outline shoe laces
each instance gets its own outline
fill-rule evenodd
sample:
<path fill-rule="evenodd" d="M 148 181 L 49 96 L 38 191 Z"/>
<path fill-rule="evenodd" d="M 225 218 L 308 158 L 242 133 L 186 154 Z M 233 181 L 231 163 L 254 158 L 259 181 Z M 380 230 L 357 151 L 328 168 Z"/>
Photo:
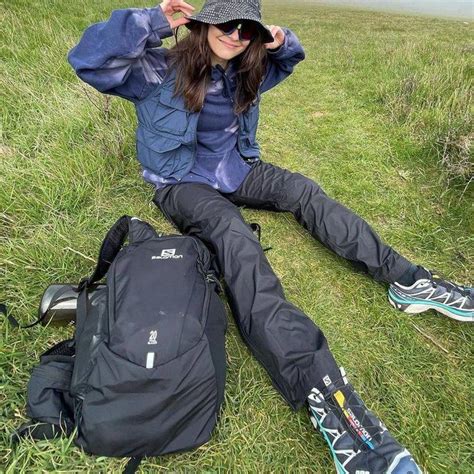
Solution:
<path fill-rule="evenodd" d="M 338 418 L 339 423 L 343 426 L 350 435 L 354 442 L 357 450 L 373 450 L 368 443 L 361 438 L 361 434 L 348 420 L 348 413 L 347 408 L 349 408 L 361 427 L 369 434 L 370 438 L 368 441 L 372 440 L 374 444 L 378 444 L 379 438 L 385 429 L 378 419 L 374 416 L 379 424 L 373 424 L 367 415 L 368 409 L 357 394 L 352 386 L 341 378 L 333 383 L 333 388 L 322 394 L 326 402 L 332 407 Z M 345 402 L 342 408 L 335 398 L 335 394 L 339 391 L 344 395 Z"/>
<path fill-rule="evenodd" d="M 451 292 L 453 290 L 459 293 L 464 297 L 468 297 L 471 296 L 472 288 L 466 287 L 468 286 L 463 286 L 453 282 L 447 280 L 443 277 L 435 270 L 431 270 L 433 271 L 429 271 L 430 275 L 430 279 L 434 288 L 436 288 L 439 286 L 444 287 Z"/>
<path fill-rule="evenodd" d="M 344 386 L 350 391 L 346 401 L 346 406 L 355 414 L 354 410 L 362 414 L 359 420 L 361 425 L 370 435 L 372 447 L 361 439 L 360 435 L 348 421 L 341 409 L 332 397 L 333 392 L 324 398 L 332 405 L 336 407 L 336 411 L 339 415 L 338 419 L 341 424 L 346 427 L 346 430 L 350 435 L 354 442 L 354 451 L 359 452 L 371 453 L 371 456 L 378 458 L 385 466 L 383 473 L 389 467 L 389 461 L 386 456 L 379 451 L 383 446 L 382 437 L 383 433 L 388 431 L 385 426 L 365 405 L 361 398 L 350 384 L 346 383 Z M 371 418 L 377 421 L 375 425 L 371 420 Z M 370 412 L 372 416 L 368 416 Z M 339 387 L 336 391 L 341 389 Z"/>

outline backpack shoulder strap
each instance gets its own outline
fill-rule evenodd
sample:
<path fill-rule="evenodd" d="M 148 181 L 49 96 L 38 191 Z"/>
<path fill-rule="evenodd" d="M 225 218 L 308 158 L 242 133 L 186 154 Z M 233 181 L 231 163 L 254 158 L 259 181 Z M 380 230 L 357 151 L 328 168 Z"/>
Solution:
<path fill-rule="evenodd" d="M 92 275 L 88 278 L 82 280 L 79 286 L 79 290 L 82 290 L 85 286 L 89 286 L 99 281 L 104 277 L 113 261 L 122 247 L 127 236 L 129 237 L 129 242 L 134 243 L 144 241 L 158 237 L 158 235 L 151 225 L 135 217 L 124 215 L 113 225 L 106 235 L 100 249 L 97 265 Z"/>
<path fill-rule="evenodd" d="M 152 226 L 148 223 L 143 221 L 136 217 L 130 217 L 129 234 L 129 240 L 131 243 L 135 243 L 144 241 L 159 237 L 160 236 Z"/>

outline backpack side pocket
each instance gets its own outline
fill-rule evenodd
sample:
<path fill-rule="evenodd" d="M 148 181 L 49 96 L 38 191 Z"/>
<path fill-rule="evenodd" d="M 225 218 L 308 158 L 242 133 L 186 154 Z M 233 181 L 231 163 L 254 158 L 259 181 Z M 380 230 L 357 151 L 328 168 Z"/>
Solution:
<path fill-rule="evenodd" d="M 73 401 L 69 392 L 74 360 L 74 351 L 72 339 L 59 343 L 42 355 L 40 364 L 34 368 L 28 384 L 27 401 L 27 415 L 35 422 L 45 423 L 56 426 L 67 435 L 71 433 L 74 425 L 74 414 Z"/>

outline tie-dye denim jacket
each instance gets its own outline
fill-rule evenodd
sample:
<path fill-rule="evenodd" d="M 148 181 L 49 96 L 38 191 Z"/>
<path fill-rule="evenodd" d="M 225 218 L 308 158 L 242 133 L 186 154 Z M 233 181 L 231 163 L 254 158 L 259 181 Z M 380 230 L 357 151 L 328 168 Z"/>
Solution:
<path fill-rule="evenodd" d="M 87 28 L 78 44 L 69 52 L 68 59 L 80 78 L 101 92 L 116 95 L 132 101 L 135 105 L 138 119 L 137 137 L 137 156 L 142 166 L 163 177 L 172 177 L 179 180 L 189 172 L 193 165 L 196 152 L 196 141 L 199 112 L 190 112 L 186 107 L 182 96 L 173 97 L 176 74 L 175 70 L 167 67 L 165 56 L 166 49 L 162 47 L 162 39 L 172 36 L 173 32 L 160 7 L 148 9 L 128 9 L 114 11 L 108 21 L 94 24 Z M 290 75 L 296 64 L 304 59 L 305 53 L 296 35 L 289 28 L 283 28 L 285 35 L 285 43 L 275 50 L 267 50 L 269 58 L 266 74 L 259 88 L 258 96 L 247 111 L 239 115 L 238 149 L 243 159 L 260 159 L 260 149 L 256 139 L 261 93 L 270 89 Z"/>

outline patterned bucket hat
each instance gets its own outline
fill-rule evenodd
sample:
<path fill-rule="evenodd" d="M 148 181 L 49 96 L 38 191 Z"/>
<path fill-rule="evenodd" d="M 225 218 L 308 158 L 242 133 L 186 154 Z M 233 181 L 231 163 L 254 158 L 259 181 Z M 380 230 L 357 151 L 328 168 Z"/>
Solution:
<path fill-rule="evenodd" d="M 274 41 L 271 31 L 261 22 L 261 4 L 260 0 L 207 0 L 199 13 L 190 16 L 186 16 L 188 19 L 210 24 L 218 24 L 233 20 L 252 20 L 258 24 L 263 35 L 263 43 L 270 43 Z M 188 29 L 192 28 L 192 22 L 184 24 Z"/>

